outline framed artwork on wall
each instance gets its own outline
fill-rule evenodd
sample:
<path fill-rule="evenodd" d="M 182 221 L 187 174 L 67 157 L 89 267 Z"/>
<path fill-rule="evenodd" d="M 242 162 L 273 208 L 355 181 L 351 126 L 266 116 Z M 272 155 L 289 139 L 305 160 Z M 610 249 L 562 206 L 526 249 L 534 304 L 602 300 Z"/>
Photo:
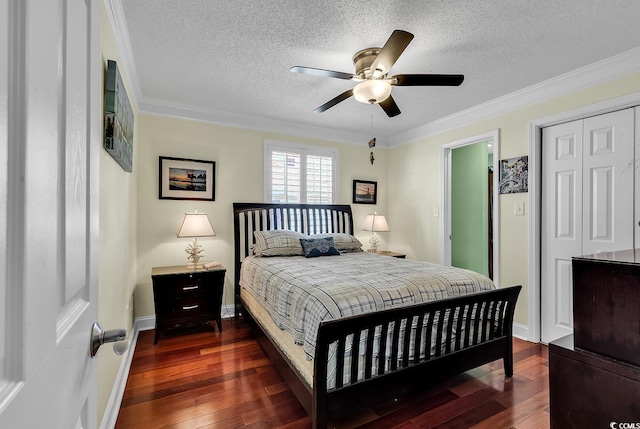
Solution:
<path fill-rule="evenodd" d="M 528 192 L 528 156 L 523 156 L 509 159 L 500 160 L 499 183 L 499 194 L 520 193 Z"/>
<path fill-rule="evenodd" d="M 115 61 L 108 60 L 105 81 L 105 105 L 104 134 L 103 147 L 126 172 L 132 172 L 134 115 L 120 74 Z"/>
<path fill-rule="evenodd" d="M 353 204 L 377 204 L 377 182 L 373 181 L 353 180 Z"/>
<path fill-rule="evenodd" d="M 159 156 L 159 199 L 166 199 L 200 200 L 211 201 L 215 201 L 215 162 L 211 161 L 180 158 L 167 157 Z"/>

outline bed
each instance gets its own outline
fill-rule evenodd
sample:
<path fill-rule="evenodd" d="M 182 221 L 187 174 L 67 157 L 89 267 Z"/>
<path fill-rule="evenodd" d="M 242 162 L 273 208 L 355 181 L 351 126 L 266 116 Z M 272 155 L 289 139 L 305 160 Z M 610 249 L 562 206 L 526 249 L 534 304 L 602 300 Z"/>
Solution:
<path fill-rule="evenodd" d="M 262 347 L 309 415 L 315 428 L 325 428 L 330 418 L 346 413 L 358 406 L 395 398 L 416 390 L 431 386 L 447 377 L 502 358 L 505 376 L 513 375 L 512 340 L 513 316 L 520 286 L 497 289 L 488 279 L 469 271 L 371 254 L 343 241 L 343 237 L 353 237 L 353 220 L 350 205 L 234 203 L 235 291 L 235 316 L 244 318 L 255 332 Z M 253 255 L 263 249 L 265 237 L 274 237 L 282 245 L 284 237 L 294 242 L 300 236 L 306 253 L 308 243 L 333 246 L 339 255 L 326 257 L 306 258 L 297 252 Z M 346 296 L 347 304 L 339 304 L 335 294 Z M 298 307 L 309 310 L 303 317 L 295 312 Z M 299 297 L 306 288 L 312 297 Z"/>

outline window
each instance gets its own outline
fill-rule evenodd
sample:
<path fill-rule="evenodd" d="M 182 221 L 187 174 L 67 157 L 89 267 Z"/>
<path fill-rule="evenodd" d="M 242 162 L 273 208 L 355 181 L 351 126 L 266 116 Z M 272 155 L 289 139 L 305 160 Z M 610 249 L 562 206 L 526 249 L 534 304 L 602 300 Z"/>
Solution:
<path fill-rule="evenodd" d="M 295 203 L 332 204 L 337 201 L 337 190 L 338 150 L 334 148 L 329 148 L 265 140 L 265 201 L 276 203 Z"/>

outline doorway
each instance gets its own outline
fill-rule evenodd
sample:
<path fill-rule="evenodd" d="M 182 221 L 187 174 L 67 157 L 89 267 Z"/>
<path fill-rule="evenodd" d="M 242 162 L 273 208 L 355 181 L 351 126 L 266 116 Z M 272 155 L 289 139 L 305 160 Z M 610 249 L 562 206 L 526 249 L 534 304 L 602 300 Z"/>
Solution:
<path fill-rule="evenodd" d="M 490 171 L 496 171 L 499 155 L 499 134 L 497 130 L 457 141 L 443 145 L 441 149 L 442 188 L 441 195 L 441 264 L 446 265 L 453 265 L 479 272 L 492 278 L 497 286 L 499 281 L 498 258 L 499 250 L 498 229 L 499 215 L 497 193 L 497 179 L 489 186 Z M 469 181 L 469 177 L 465 177 L 471 165 L 475 171 L 477 189 L 472 189 L 465 186 Z"/>

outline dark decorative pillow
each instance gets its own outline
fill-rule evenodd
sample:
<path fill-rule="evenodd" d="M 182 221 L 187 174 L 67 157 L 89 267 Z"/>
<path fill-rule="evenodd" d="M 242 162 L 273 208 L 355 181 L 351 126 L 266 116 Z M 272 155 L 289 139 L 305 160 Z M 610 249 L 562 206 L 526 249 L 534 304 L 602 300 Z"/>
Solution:
<path fill-rule="evenodd" d="M 303 250 L 304 256 L 308 258 L 313 257 L 336 255 L 340 255 L 340 252 L 337 250 L 334 239 L 331 237 L 325 237 L 327 238 L 309 239 L 299 239 Z"/>

